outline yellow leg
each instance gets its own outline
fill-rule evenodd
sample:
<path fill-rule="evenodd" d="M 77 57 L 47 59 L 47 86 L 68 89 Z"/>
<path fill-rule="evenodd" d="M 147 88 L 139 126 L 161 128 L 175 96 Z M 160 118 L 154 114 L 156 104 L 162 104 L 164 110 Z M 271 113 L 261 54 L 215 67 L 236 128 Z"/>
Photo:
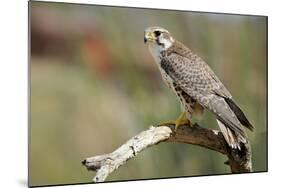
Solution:
<path fill-rule="evenodd" d="M 176 120 L 172 120 L 164 122 L 158 125 L 158 126 L 162 126 L 174 124 L 175 126 L 175 131 L 177 131 L 178 127 L 184 125 L 186 125 L 191 126 L 191 122 L 188 118 L 187 120 L 186 113 L 187 112 L 182 112 Z"/>

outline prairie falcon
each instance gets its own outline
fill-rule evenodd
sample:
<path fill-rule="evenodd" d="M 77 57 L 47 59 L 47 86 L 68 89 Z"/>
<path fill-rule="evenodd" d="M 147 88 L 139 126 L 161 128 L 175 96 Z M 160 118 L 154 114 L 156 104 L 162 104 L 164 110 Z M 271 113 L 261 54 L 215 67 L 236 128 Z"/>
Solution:
<path fill-rule="evenodd" d="M 211 69 L 199 56 L 194 53 L 187 47 L 173 38 L 169 32 L 165 29 L 160 27 L 150 27 L 145 30 L 144 37 L 144 42 L 149 45 L 149 49 L 161 73 L 163 79 L 166 83 L 176 94 L 181 104 L 183 113 L 174 121 L 175 127 L 175 131 L 181 125 L 187 124 L 191 125 L 191 119 L 193 115 L 199 116 L 203 114 L 203 110 L 207 109 L 215 115 L 216 119 L 226 141 L 231 148 L 236 148 L 240 149 L 241 143 L 246 143 L 247 139 L 243 126 L 251 130 L 254 128 L 248 120 L 242 111 L 234 101 L 230 93 Z"/>

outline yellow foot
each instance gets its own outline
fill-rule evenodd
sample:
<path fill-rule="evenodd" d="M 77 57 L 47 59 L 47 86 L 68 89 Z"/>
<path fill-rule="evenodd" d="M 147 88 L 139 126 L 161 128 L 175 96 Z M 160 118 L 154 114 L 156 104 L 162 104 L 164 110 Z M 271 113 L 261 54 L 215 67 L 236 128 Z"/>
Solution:
<path fill-rule="evenodd" d="M 184 125 L 188 126 L 192 126 L 191 121 L 188 119 L 183 119 L 185 120 L 177 121 L 176 119 L 175 126 L 175 133 L 179 127 Z"/>
<path fill-rule="evenodd" d="M 188 118 L 187 120 L 186 113 L 187 112 L 182 112 L 179 117 L 175 120 L 174 120 L 163 122 L 157 125 L 160 126 L 175 125 L 175 132 L 177 131 L 178 127 L 183 125 L 192 126 L 191 122 Z"/>

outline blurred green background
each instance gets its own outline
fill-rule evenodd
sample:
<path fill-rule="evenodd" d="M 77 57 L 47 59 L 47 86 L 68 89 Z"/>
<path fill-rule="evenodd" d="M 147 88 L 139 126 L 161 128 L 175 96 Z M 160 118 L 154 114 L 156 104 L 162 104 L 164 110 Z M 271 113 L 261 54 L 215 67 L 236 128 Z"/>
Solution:
<path fill-rule="evenodd" d="M 30 139 L 30 185 L 81 183 L 90 182 L 94 174 L 83 167 L 81 161 L 87 157 L 111 152 L 130 138 L 151 125 L 163 121 L 176 118 L 180 112 L 180 106 L 175 96 L 164 84 L 156 65 L 143 41 L 144 29 L 149 26 L 161 26 L 169 30 L 175 38 L 188 46 L 208 63 L 230 91 L 256 129 L 248 134 L 252 145 L 253 157 L 253 167 L 255 171 L 267 171 L 267 131 L 266 108 L 267 40 L 267 17 L 202 13 L 159 10 L 49 3 L 30 2 L 31 23 L 31 116 Z M 227 157 L 218 153 L 196 146 L 183 144 L 165 143 L 149 148 L 117 170 L 106 180 L 110 181 L 200 175 L 230 173 L 229 167 L 223 164 Z M 200 125 L 218 129 L 215 119 L 210 113 L 206 112 Z"/>

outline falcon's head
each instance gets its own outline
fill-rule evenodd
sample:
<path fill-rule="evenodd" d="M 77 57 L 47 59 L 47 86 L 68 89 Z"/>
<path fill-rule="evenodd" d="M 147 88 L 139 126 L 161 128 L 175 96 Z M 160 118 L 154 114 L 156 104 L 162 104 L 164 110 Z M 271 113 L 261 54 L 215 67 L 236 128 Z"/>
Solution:
<path fill-rule="evenodd" d="M 166 50 L 170 47 L 171 47 L 175 40 L 173 38 L 167 30 L 163 28 L 156 26 L 152 27 L 147 27 L 149 28 L 145 29 L 144 36 L 144 42 L 149 45 L 149 47 L 153 49 L 153 50 L 157 50 L 159 52 Z"/>

